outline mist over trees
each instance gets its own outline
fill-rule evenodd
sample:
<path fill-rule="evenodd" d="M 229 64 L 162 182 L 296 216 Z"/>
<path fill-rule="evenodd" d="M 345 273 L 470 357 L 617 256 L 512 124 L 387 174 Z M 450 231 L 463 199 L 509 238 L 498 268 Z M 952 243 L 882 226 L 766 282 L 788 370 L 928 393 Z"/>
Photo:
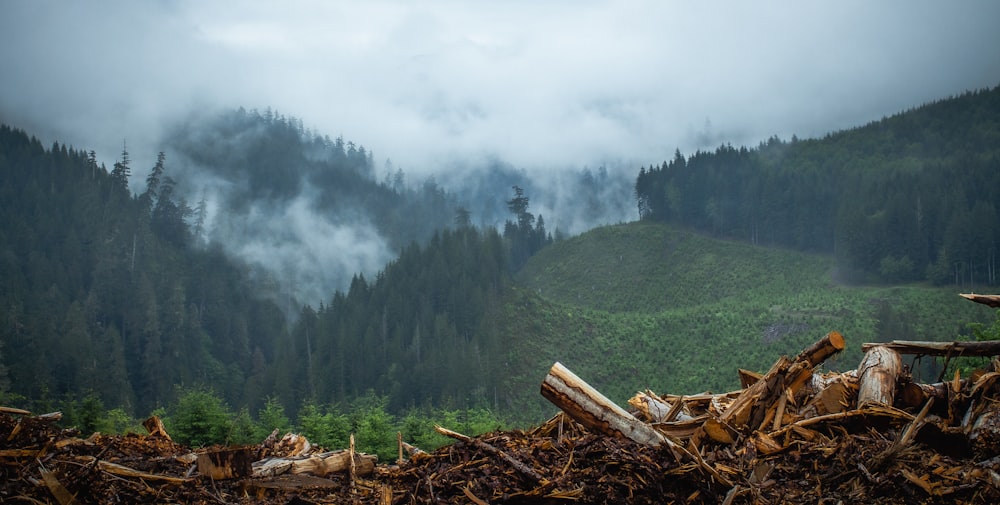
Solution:
<path fill-rule="evenodd" d="M 394 414 L 413 408 L 511 408 L 515 393 L 506 389 L 516 350 L 508 349 L 501 319 L 525 293 L 515 293 L 513 276 L 534 254 L 580 224 L 628 218 L 620 205 L 634 205 L 642 219 L 667 222 L 715 236 L 835 255 L 843 278 L 861 281 L 955 283 L 966 288 L 996 284 L 996 249 L 1000 235 L 1000 91 L 999 87 L 934 103 L 855 129 L 809 140 L 771 138 L 753 149 L 726 146 L 641 169 L 633 185 L 606 168 L 561 173 L 550 178 L 556 189 L 540 190 L 541 180 L 500 162 L 477 177 L 418 181 L 390 162 L 378 168 L 370 148 L 310 132 L 300 121 L 269 111 L 237 110 L 195 119 L 173 131 L 152 167 L 134 167 L 126 143 L 111 170 L 97 162 L 96 154 L 57 143 L 47 148 L 25 132 L 4 125 L 0 131 L 0 400 L 46 405 L 81 397 L 140 416 L 177 400 L 178 389 L 207 386 L 224 403 L 253 412 L 279 404 L 294 418 L 303 406 L 351 405 L 360 398 L 373 398 Z"/>
<path fill-rule="evenodd" d="M 162 154 L 149 174 L 144 191 L 134 196 L 128 188 L 128 175 L 133 172 L 126 146 L 110 172 L 90 153 L 55 144 L 48 150 L 24 132 L 5 126 L 0 127 L 0 259 L 0 355 L 5 368 L 0 371 L 0 397 L 21 396 L 44 403 L 91 391 L 108 406 L 121 406 L 129 412 L 148 412 L 168 399 L 175 384 L 210 383 L 233 402 L 243 402 L 265 370 L 261 365 L 273 360 L 274 349 L 286 331 L 282 314 L 274 305 L 253 295 L 244 268 L 230 260 L 218 247 L 194 248 L 187 203 L 176 197 L 169 164 Z"/>
<path fill-rule="evenodd" d="M 299 302 L 316 306 L 336 290 L 348 290 L 352 277 L 361 272 L 371 277 L 413 242 L 426 244 L 436 231 L 455 225 L 457 214 L 464 213 L 466 224 L 502 229 L 510 214 L 506 201 L 511 187 L 516 185 L 532 198 L 532 206 L 553 234 L 578 233 L 596 224 L 635 219 L 631 201 L 631 176 L 622 171 L 610 173 L 606 168 L 556 171 L 556 175 L 533 175 L 495 159 L 479 166 L 445 164 L 432 176 L 415 176 L 390 160 L 377 163 L 373 150 L 340 137 L 333 139 L 305 128 L 301 119 L 285 116 L 268 108 L 262 111 L 241 109 L 195 115 L 171 128 L 165 142 L 177 180 L 175 192 L 199 203 L 200 219 L 197 236 L 203 242 L 218 243 L 227 253 L 255 266 L 260 278 L 273 284 L 274 292 L 292 293 L 295 299 L 281 304 L 293 317 Z"/>
<path fill-rule="evenodd" d="M 177 190 L 186 184 L 164 152 L 159 154 L 139 193 L 129 190 L 130 176 L 137 173 L 125 144 L 112 171 L 96 164 L 96 155 L 57 144 L 48 149 L 22 131 L 5 126 L 0 129 L 0 197 L 0 304 L 0 398 L 50 404 L 82 396 L 138 416 L 175 400 L 177 387 L 209 386 L 228 404 L 260 409 L 265 398 L 278 397 L 292 412 L 305 403 L 345 404 L 370 393 L 384 395 L 392 408 L 498 404 L 503 342 L 493 324 L 514 267 L 511 250 L 530 255 L 550 240 L 540 215 L 537 224 L 524 191 L 515 192 L 517 225 L 505 231 L 471 226 L 469 213 L 459 207 L 449 218 L 453 224 L 431 232 L 425 241 L 412 240 L 369 281 L 363 273 L 354 273 L 348 290 L 329 289 L 329 295 L 313 306 L 283 297 L 274 283 L 255 274 L 256 268 L 236 260 L 206 229 L 205 200 L 192 207 Z M 367 184 L 391 206 L 393 197 L 425 203 L 445 201 L 444 193 L 430 184 L 401 192 L 370 181 L 370 176 L 355 169 L 358 184 Z M 251 173 L 246 187 L 275 200 L 292 196 L 291 191 L 255 183 Z M 249 201 L 235 196 L 228 212 Z M 354 187 L 352 197 L 361 198 L 363 192 Z M 293 318 L 285 316 L 294 303 Z"/>
<path fill-rule="evenodd" d="M 1000 235 L 1000 86 L 936 102 L 851 130 L 835 133 L 820 139 L 782 141 L 774 136 L 753 149 L 724 145 L 712 152 L 697 152 L 685 158 L 678 150 L 672 160 L 641 169 L 634 185 L 639 218 L 672 223 L 720 237 L 728 237 L 764 245 L 835 254 L 843 280 L 889 282 L 930 281 L 936 284 L 956 284 L 966 289 L 997 284 L 997 251 Z"/>

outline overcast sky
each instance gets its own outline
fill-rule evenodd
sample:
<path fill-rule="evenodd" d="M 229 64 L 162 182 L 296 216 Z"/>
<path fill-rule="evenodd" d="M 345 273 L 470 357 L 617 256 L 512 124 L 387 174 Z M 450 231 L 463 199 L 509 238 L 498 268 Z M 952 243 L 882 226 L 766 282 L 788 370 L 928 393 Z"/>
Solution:
<path fill-rule="evenodd" d="M 219 105 L 276 110 L 302 119 L 307 127 L 332 137 L 339 135 L 374 150 L 379 165 L 387 158 L 407 171 L 428 172 L 441 162 L 494 156 L 531 171 L 614 162 L 647 164 L 668 159 L 676 147 L 686 154 L 724 142 L 751 146 L 772 135 L 809 137 L 857 125 L 949 95 L 1000 84 L 1000 1 L 743 1 L 739 2 L 603 1 L 314 1 L 68 1 L 2 0 L 0 10 L 0 120 L 42 137 L 93 150 L 110 166 L 127 138 L 137 174 L 153 164 L 162 125 L 193 110 Z"/>

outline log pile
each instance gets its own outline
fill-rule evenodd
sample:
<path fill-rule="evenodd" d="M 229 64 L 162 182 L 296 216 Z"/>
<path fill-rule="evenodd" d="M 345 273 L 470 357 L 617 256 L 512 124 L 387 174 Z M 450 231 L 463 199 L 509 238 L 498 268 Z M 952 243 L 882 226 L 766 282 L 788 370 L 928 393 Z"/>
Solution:
<path fill-rule="evenodd" d="M 833 331 L 794 357 L 781 357 L 764 373 L 737 370 L 743 388 L 727 393 L 683 395 L 642 391 L 628 401 L 631 411 L 619 407 L 561 364 L 555 363 L 541 383 L 541 393 L 562 411 L 533 430 L 492 433 L 472 438 L 439 426 L 438 431 L 457 442 L 432 452 L 423 452 L 400 441 L 400 460 L 377 466 L 373 457 L 346 450 L 331 452 L 313 446 L 299 435 L 272 436 L 259 445 L 192 450 L 174 443 L 155 418 L 146 424 L 149 435 L 79 437 L 75 431 L 56 428 L 57 414 L 37 416 L 15 409 L 0 408 L 0 502 L 49 503 L 341 503 L 404 504 L 463 503 L 860 503 L 1000 503 L 1000 363 L 992 350 L 963 343 L 899 342 L 864 344 L 865 356 L 854 371 L 819 373 L 822 362 L 845 347 L 844 337 Z M 952 356 L 975 354 L 994 356 L 987 369 L 933 384 L 914 383 L 900 353 Z"/>

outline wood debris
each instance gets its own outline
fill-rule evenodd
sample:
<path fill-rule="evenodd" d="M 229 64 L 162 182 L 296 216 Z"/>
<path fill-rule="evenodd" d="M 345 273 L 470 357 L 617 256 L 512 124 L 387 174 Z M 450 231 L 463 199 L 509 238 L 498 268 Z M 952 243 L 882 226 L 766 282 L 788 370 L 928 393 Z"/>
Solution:
<path fill-rule="evenodd" d="M 438 430 L 457 442 L 429 453 L 401 442 L 398 462 L 378 465 L 373 457 L 348 450 L 327 452 L 297 435 L 272 436 L 257 446 L 217 447 L 193 451 L 171 441 L 160 423 L 149 422 L 151 435 L 96 436 L 81 440 L 75 431 L 56 428 L 53 415 L 32 417 L 28 412 L 0 408 L 0 502 L 52 503 L 165 502 L 171 503 L 426 504 L 449 503 L 755 503 L 933 503 L 985 504 L 1000 502 L 1000 372 L 990 369 L 935 384 L 914 383 L 898 354 L 926 348 L 917 343 L 872 344 L 856 371 L 820 373 L 817 369 L 829 356 L 844 348 L 844 337 L 832 332 L 795 357 L 780 357 L 766 373 L 737 371 L 743 388 L 720 394 L 677 395 L 644 390 L 629 401 L 632 412 L 620 408 L 558 362 L 541 383 L 541 393 L 563 411 L 533 430 L 498 432 L 472 438 L 438 426 Z"/>

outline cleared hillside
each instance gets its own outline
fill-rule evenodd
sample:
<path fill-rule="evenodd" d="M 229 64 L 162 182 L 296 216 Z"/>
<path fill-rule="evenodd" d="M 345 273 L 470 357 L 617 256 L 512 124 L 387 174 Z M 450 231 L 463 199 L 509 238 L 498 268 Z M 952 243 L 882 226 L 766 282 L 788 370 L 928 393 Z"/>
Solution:
<path fill-rule="evenodd" d="M 509 297 L 500 330 L 511 336 L 508 348 L 510 408 L 541 417 L 551 407 L 536 399 L 538 383 L 554 361 L 560 361 L 620 404 L 641 388 L 687 394 L 738 388 L 736 368 L 766 369 L 779 354 L 794 354 L 832 329 L 844 334 L 848 343 L 847 351 L 826 365 L 832 369 L 856 368 L 862 342 L 896 339 L 945 340 L 969 333 L 967 323 L 993 319 L 993 311 L 957 297 L 958 287 L 933 288 L 922 285 L 860 287 L 839 285 L 831 281 L 832 258 L 716 240 L 657 224 L 631 223 L 600 228 L 551 246 L 532 258 L 516 279 L 519 286 Z M 930 360 L 916 364 L 917 373 L 935 374 Z"/>
<path fill-rule="evenodd" d="M 613 312 L 658 312 L 733 298 L 742 299 L 749 293 L 767 292 L 788 295 L 831 287 L 832 258 L 761 247 L 753 247 L 741 242 L 715 240 L 701 235 L 650 222 L 636 222 L 623 225 L 601 227 L 579 236 L 559 242 L 541 251 L 516 277 L 519 284 L 535 290 L 549 300 Z"/>

